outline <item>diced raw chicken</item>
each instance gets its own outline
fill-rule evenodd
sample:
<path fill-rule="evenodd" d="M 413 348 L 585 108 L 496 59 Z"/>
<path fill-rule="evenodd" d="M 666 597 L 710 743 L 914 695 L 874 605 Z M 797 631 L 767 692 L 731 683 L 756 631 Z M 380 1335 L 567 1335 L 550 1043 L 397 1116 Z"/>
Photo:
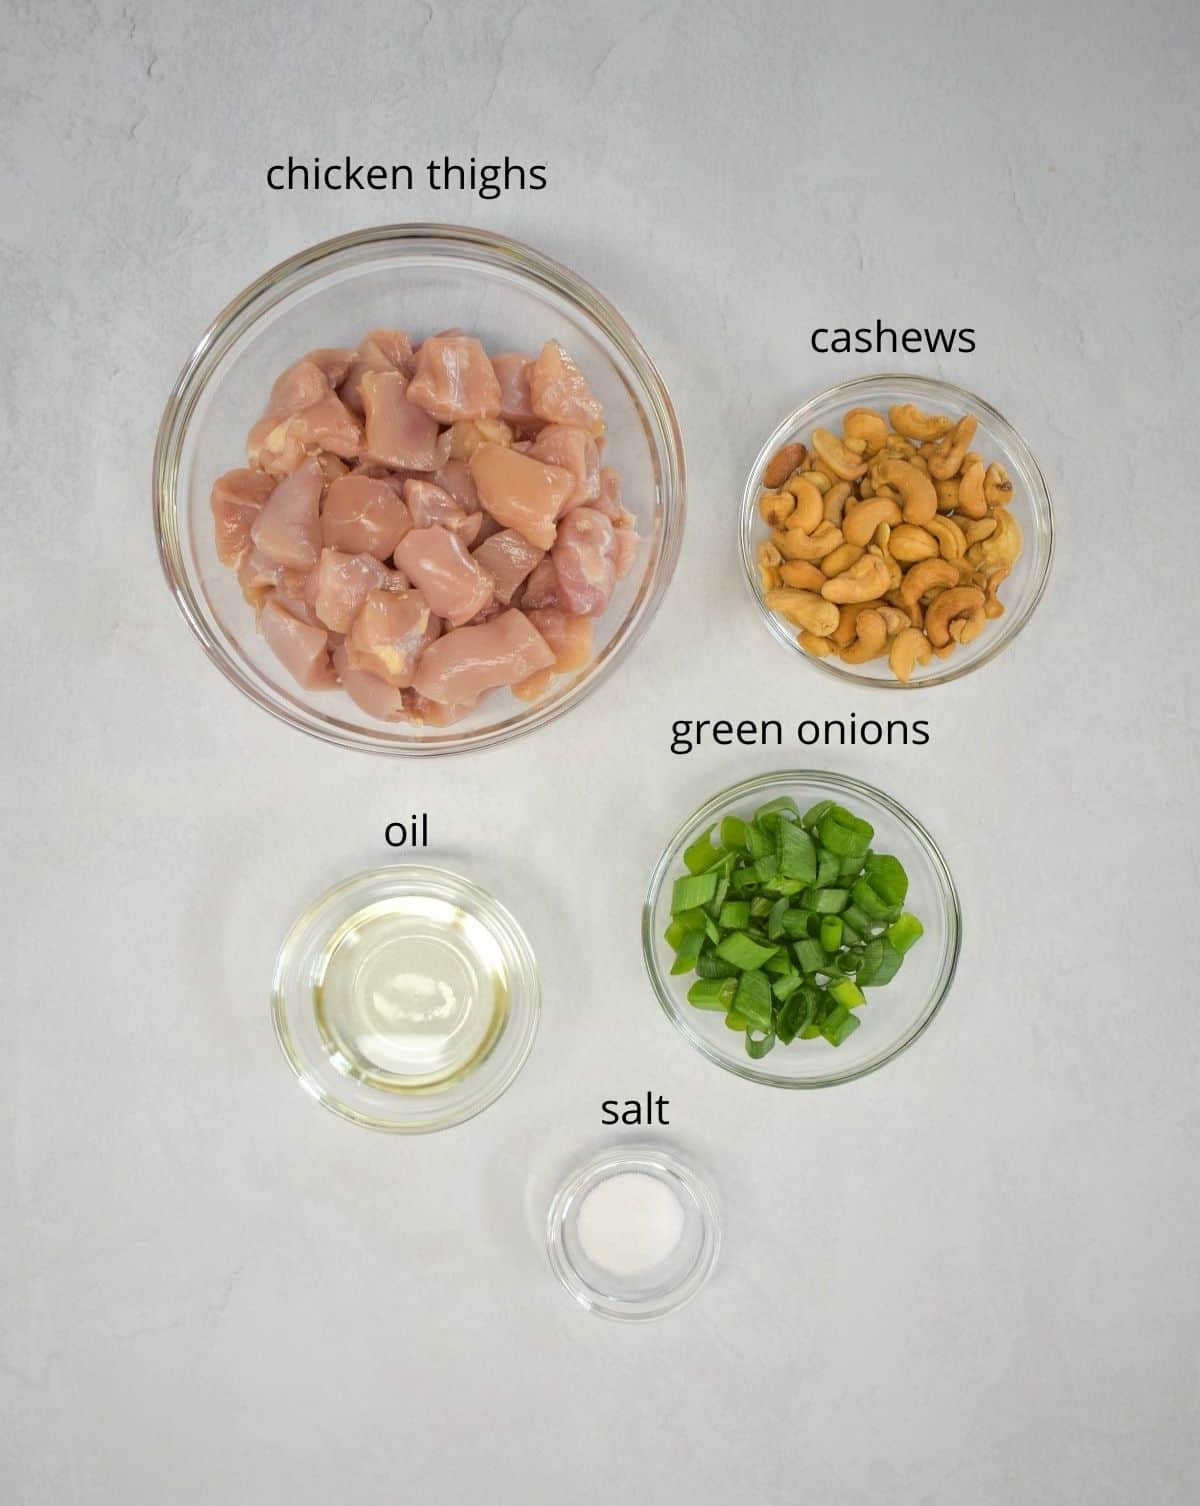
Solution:
<path fill-rule="evenodd" d="M 324 627 L 308 599 L 308 584 L 313 572 L 311 572 L 304 578 L 303 589 L 298 593 L 282 585 L 275 588 L 270 594 L 270 600 L 299 621 L 313 627 Z"/>
<path fill-rule="evenodd" d="M 255 547 L 270 559 L 290 569 L 310 570 L 318 561 L 321 545 L 320 503 L 324 482 L 319 465 L 315 459 L 309 459 L 275 486 L 251 527 L 251 537 Z"/>
<path fill-rule="evenodd" d="M 551 340 L 545 344 L 529 371 L 531 402 L 535 414 L 548 422 L 578 426 L 596 437 L 604 432 L 603 410 L 578 366 L 557 341 Z"/>
<path fill-rule="evenodd" d="M 636 559 L 640 540 L 635 528 L 622 526 L 614 529 L 616 579 L 621 580 L 628 574 Z"/>
<path fill-rule="evenodd" d="M 377 676 L 353 665 L 344 642 L 333 649 L 332 657 L 333 667 L 342 687 L 354 702 L 369 715 L 383 721 L 399 721 L 408 719 L 403 692 Z"/>
<path fill-rule="evenodd" d="M 599 492 L 592 505 L 606 516 L 616 526 L 620 526 L 625 513 L 621 503 L 621 488 L 619 476 L 611 467 L 602 467 L 599 472 Z"/>
<path fill-rule="evenodd" d="M 348 554 L 333 548 L 324 548 L 319 563 L 309 578 L 306 594 L 312 603 L 318 618 L 329 629 L 344 634 L 348 632 L 369 592 L 376 590 L 402 590 L 408 585 L 406 579 L 401 573 L 390 570 L 370 553 Z"/>
<path fill-rule="evenodd" d="M 518 531 L 509 529 L 498 532 L 479 545 L 472 554 L 475 561 L 492 576 L 495 583 L 495 597 L 505 605 L 509 605 L 517 589 L 535 567 L 545 556 L 543 551 L 534 547 Z"/>
<path fill-rule="evenodd" d="M 321 534 L 324 545 L 348 554 L 369 553 L 379 559 L 389 558 L 412 525 L 407 507 L 393 485 L 385 480 L 352 473 L 330 483 L 321 514 Z"/>
<path fill-rule="evenodd" d="M 328 483 L 349 472 L 349 468 L 341 458 L 329 452 L 322 452 L 315 456 L 325 482 Z"/>
<path fill-rule="evenodd" d="M 253 522 L 274 488 L 274 480 L 261 472 L 248 469 L 234 469 L 220 476 L 214 484 L 211 499 L 217 555 L 222 564 L 236 569 L 250 546 L 250 533 Z"/>
<path fill-rule="evenodd" d="M 344 459 L 355 459 L 361 453 L 364 439 L 362 427 L 336 395 L 331 393 L 319 401 L 304 409 L 288 421 L 291 437 L 301 443 L 308 452 L 327 451 Z"/>
<path fill-rule="evenodd" d="M 369 592 L 346 637 L 346 646 L 350 661 L 357 668 L 374 675 L 399 689 L 412 685 L 414 671 L 424 651 L 434 642 L 441 630 L 441 624 L 421 592 L 412 589 L 398 592 L 375 590 Z"/>
<path fill-rule="evenodd" d="M 427 471 L 435 469 L 439 463 L 438 443 L 439 435 L 437 422 L 410 400 L 407 394 L 407 378 L 397 371 L 366 372 L 361 384 L 366 426 L 365 455 L 369 459 L 393 468 Z"/>
<path fill-rule="evenodd" d="M 558 601 L 558 589 L 557 576 L 553 561 L 547 554 L 534 569 L 528 578 L 521 600 L 522 609 L 527 611 L 555 606 Z"/>
<path fill-rule="evenodd" d="M 590 617 L 577 616 L 558 608 L 529 610 L 526 614 L 530 621 L 555 652 L 554 672 L 562 674 L 581 667 L 591 661 L 593 652 L 592 626 Z"/>
<path fill-rule="evenodd" d="M 465 547 L 470 548 L 479 533 L 483 518 L 480 511 L 468 512 L 445 490 L 432 482 L 410 478 L 404 484 L 404 499 L 409 509 L 414 528 L 423 529 L 435 525 L 443 526 L 460 537 Z"/>
<path fill-rule="evenodd" d="M 354 353 L 349 368 L 339 386 L 339 395 L 349 408 L 361 417 L 364 411 L 361 387 L 362 377 L 369 372 L 397 370 L 411 377 L 414 362 L 411 344 L 406 331 L 379 329 L 370 333 Z"/>
<path fill-rule="evenodd" d="M 520 353 L 503 353 L 492 357 L 492 365 L 500 387 L 501 397 L 500 418 L 505 422 L 524 431 L 538 428 L 542 422 L 533 411 L 530 389 L 529 369 L 532 365 L 532 358 Z"/>
<path fill-rule="evenodd" d="M 262 418 L 277 420 L 294 415 L 330 394 L 331 384 L 326 371 L 315 358 L 314 352 L 284 371 L 273 383 Z"/>
<path fill-rule="evenodd" d="M 512 444 L 514 436 L 511 428 L 501 420 L 494 419 L 461 420 L 451 425 L 442 436 L 448 444 L 449 460 L 468 461 L 481 444 L 492 443 L 507 446 Z"/>
<path fill-rule="evenodd" d="M 470 513 L 479 511 L 481 505 L 477 489 L 466 462 L 450 459 L 431 475 L 433 482 L 451 495 L 464 511 Z"/>
<path fill-rule="evenodd" d="M 501 405 L 500 386 L 487 354 L 478 340 L 459 334 L 431 336 L 423 342 L 417 353 L 415 374 L 408 390 L 410 401 L 423 408 L 442 424 L 450 424 L 462 419 L 478 419 L 498 417 Z"/>
<path fill-rule="evenodd" d="M 614 589 L 616 578 L 616 548 L 613 526 L 605 516 L 591 508 L 580 507 L 567 514 L 560 525 L 552 556 L 557 579 L 559 604 L 578 615 L 596 616 L 605 609 Z"/>
<path fill-rule="evenodd" d="M 324 628 L 307 624 L 299 620 L 272 599 L 267 601 L 260 618 L 261 629 L 271 649 L 297 681 L 304 687 L 310 689 L 332 688 L 336 682 L 329 660 L 328 634 Z"/>
<path fill-rule="evenodd" d="M 512 608 L 482 626 L 465 627 L 438 640 L 421 657 L 413 683 L 418 693 L 444 705 L 472 705 L 484 691 L 518 682 L 555 662 L 554 651 L 523 614 Z"/>
<path fill-rule="evenodd" d="M 488 606 L 493 596 L 492 577 L 477 564 L 458 537 L 445 528 L 436 525 L 425 529 L 414 529 L 403 538 L 395 554 L 395 563 L 424 595 L 435 614 L 457 627 L 469 621 Z"/>
<path fill-rule="evenodd" d="M 600 476 L 599 453 L 594 439 L 586 430 L 570 425 L 549 424 L 540 431 L 529 452 L 530 456 L 544 462 L 570 471 L 575 479 L 575 486 L 561 508 L 564 513 L 577 506 L 589 504 L 600 496 Z"/>
<path fill-rule="evenodd" d="M 353 348 L 321 348 L 309 352 L 305 359 L 318 367 L 321 371 L 330 387 L 334 389 L 340 386 L 357 354 Z"/>
<path fill-rule="evenodd" d="M 555 520 L 576 483 L 571 472 L 495 444 L 484 444 L 473 454 L 469 464 L 483 507 L 503 526 L 517 529 L 534 546 L 544 550 L 549 549 L 555 540 Z"/>
<path fill-rule="evenodd" d="M 252 546 L 242 558 L 237 571 L 238 582 L 247 601 L 259 612 L 267 599 L 276 588 L 286 596 L 301 598 L 305 596 L 307 583 L 311 572 L 303 570 L 289 570 Z"/>
<path fill-rule="evenodd" d="M 553 667 L 542 669 L 511 687 L 513 695 L 522 700 L 529 702 L 537 700 L 549 689 L 555 677 L 555 671 Z"/>
<path fill-rule="evenodd" d="M 405 696 L 405 703 L 411 720 L 416 724 L 443 727 L 456 723 L 469 715 L 474 708 L 474 704 L 456 705 L 445 705 L 409 690 Z"/>

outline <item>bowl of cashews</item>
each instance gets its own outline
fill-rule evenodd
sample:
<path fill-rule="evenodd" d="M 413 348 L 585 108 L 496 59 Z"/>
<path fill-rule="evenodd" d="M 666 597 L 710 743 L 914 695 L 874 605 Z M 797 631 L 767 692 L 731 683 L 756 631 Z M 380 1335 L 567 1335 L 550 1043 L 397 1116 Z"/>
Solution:
<path fill-rule="evenodd" d="M 809 400 L 781 421 L 758 453 L 746 483 L 740 514 L 740 545 L 746 580 L 772 636 L 830 673 L 887 688 L 909 689 L 949 683 L 994 658 L 1025 626 L 1045 591 L 1053 553 L 1053 522 L 1049 491 L 1033 455 L 1014 427 L 983 399 L 951 384 L 908 374 L 866 377 L 836 386 Z"/>

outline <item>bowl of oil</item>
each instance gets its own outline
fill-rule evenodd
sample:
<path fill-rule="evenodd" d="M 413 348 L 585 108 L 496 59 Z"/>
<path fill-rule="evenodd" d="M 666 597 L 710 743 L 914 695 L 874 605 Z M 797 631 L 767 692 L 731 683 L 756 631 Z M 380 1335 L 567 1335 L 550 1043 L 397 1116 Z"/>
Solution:
<path fill-rule="evenodd" d="M 462 1123 L 491 1105 L 512 1083 L 529 1054 L 539 1021 L 540 989 L 535 959 L 522 929 L 508 911 L 488 893 L 456 874 L 416 865 L 374 870 L 354 876 L 322 895 L 295 920 L 279 951 L 273 980 L 272 1009 L 276 1033 L 289 1064 L 306 1090 L 333 1112 L 355 1123 L 398 1133 L 430 1132 Z"/>

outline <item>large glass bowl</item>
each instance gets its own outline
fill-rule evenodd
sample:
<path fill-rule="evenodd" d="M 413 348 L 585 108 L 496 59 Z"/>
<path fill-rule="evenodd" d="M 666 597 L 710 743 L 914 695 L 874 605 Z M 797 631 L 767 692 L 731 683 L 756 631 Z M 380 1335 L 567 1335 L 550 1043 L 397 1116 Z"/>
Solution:
<path fill-rule="evenodd" d="M 570 709 L 607 677 L 645 629 L 663 596 L 677 559 L 684 521 L 685 481 L 682 441 L 665 385 L 634 334 L 610 303 L 575 274 L 528 247 L 470 228 L 413 224 L 374 228 L 318 244 L 272 269 L 236 298 L 204 335 L 177 382 L 162 418 L 154 462 L 154 510 L 160 557 L 177 604 L 209 657 L 242 692 L 289 725 L 343 746 L 392 754 L 432 754 L 488 746 L 539 726 Z M 643 541 L 634 569 L 621 581 L 606 613 L 594 621 L 595 658 L 578 673 L 557 678 L 547 696 L 530 705 L 501 690 L 485 697 L 471 717 L 442 730 L 379 722 L 365 715 L 342 691 L 306 692 L 291 679 L 262 639 L 232 571 L 219 564 L 214 545 L 208 494 L 217 475 L 244 462 L 244 436 L 261 411 L 274 377 L 313 347 L 356 344 L 371 327 L 400 326 L 419 336 L 458 324 L 480 337 L 488 348 L 537 351 L 547 339 L 558 339 L 576 358 L 605 408 L 608 432 L 604 458 L 622 477 L 624 505 L 635 515 Z"/>
<path fill-rule="evenodd" d="M 711 1062 L 748 1080 L 782 1088 L 817 1088 L 848 1082 L 880 1068 L 913 1043 L 933 1019 L 951 988 L 959 954 L 962 924 L 958 898 L 949 870 L 933 838 L 911 814 L 881 791 L 852 778 L 828 772 L 798 771 L 762 775 L 721 792 L 688 817 L 669 842 L 652 873 L 643 912 L 643 951 L 650 979 L 664 1011 L 681 1034 Z M 730 1031 L 720 1013 L 696 1008 L 685 997 L 695 975 L 674 976 L 669 972 L 675 955 L 662 936 L 669 925 L 672 881 L 684 871 L 683 852 L 702 833 L 729 814 L 747 817 L 768 800 L 790 794 L 804 810 L 822 799 L 834 799 L 875 828 L 873 851 L 895 855 L 906 868 L 910 885 L 905 907 L 921 920 L 925 931 L 890 984 L 868 991 L 868 1003 L 857 1011 L 861 1026 L 836 1049 L 822 1038 L 778 1045 L 758 1062 L 746 1055 L 742 1033 Z"/>
<path fill-rule="evenodd" d="M 740 513 L 740 550 L 745 580 L 768 629 L 779 642 L 817 668 L 842 679 L 893 690 L 910 690 L 950 683 L 995 658 L 1027 624 L 1046 589 L 1053 553 L 1053 523 L 1049 489 L 1031 451 L 1011 424 L 985 400 L 964 389 L 939 380 L 901 373 L 861 378 L 835 386 L 808 400 L 781 421 L 757 454 L 745 484 Z M 885 657 L 854 666 L 832 656 L 818 659 L 799 647 L 796 628 L 765 605 L 756 562 L 757 545 L 771 534 L 756 508 L 766 464 L 782 446 L 796 440 L 811 446 L 812 429 L 825 426 L 839 433 L 846 411 L 864 405 L 885 412 L 892 404 L 913 402 L 928 412 L 962 417 L 969 413 L 979 420 L 973 446 L 987 463 L 996 460 L 1006 466 L 1015 488 L 1010 510 L 1023 533 L 1024 549 L 998 593 L 1006 611 L 977 637 L 944 660 L 934 656 L 929 665 L 916 668 L 909 683 L 896 680 Z"/>

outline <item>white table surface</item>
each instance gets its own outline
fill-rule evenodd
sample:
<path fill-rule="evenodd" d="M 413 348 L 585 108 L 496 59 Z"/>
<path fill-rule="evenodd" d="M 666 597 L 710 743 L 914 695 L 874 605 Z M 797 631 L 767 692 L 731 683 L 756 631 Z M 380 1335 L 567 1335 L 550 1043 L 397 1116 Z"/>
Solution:
<path fill-rule="evenodd" d="M 1197 11 L 1186 3 L 853 7 L 396 3 L 330 7 L 49 0 L 5 8 L 0 103 L 6 486 L 5 913 L 10 924 L 0 1106 L 0 1498 L 7 1503 L 236 1506 L 337 1502 L 590 1503 L 1189 1503 L 1197 1500 L 1197 764 Z M 402 218 L 466 221 L 525 239 L 580 271 L 624 311 L 667 377 L 688 445 L 690 521 L 676 579 L 650 632 L 613 681 L 559 724 L 503 749 L 456 760 L 394 763 L 328 749 L 267 718 L 209 667 L 169 600 L 155 557 L 149 510 L 150 451 L 165 394 L 196 337 L 231 295 L 287 253 L 346 229 Z M 794 402 L 834 381 L 897 365 L 963 382 L 1016 421 L 1045 468 L 1058 509 L 1058 567 L 1034 624 L 996 664 L 918 701 L 933 734 L 922 749 L 667 752 L 671 717 L 869 714 L 875 700 L 805 669 L 768 641 L 738 581 L 731 521 L 746 467 L 763 434 Z M 666 834 L 705 795 L 749 773 L 806 762 L 863 775 L 911 806 L 943 841 L 962 893 L 967 941 L 953 998 L 918 1047 L 867 1081 L 815 1095 L 760 1090 L 712 1068 L 672 1032 L 647 989 L 637 937 L 642 885 Z M 417 1141 L 340 1123 L 297 1090 L 270 1032 L 265 991 L 277 942 L 297 908 L 334 879 L 386 860 L 385 821 L 427 808 L 435 856 L 497 891 L 525 922 L 545 977 L 545 1017 L 532 1060 L 506 1099 L 467 1127 Z M 555 1179 L 603 1140 L 599 1100 L 650 1091 L 671 1099 L 670 1140 L 710 1170 L 724 1198 L 726 1247 L 715 1279 L 690 1308 L 632 1329 L 578 1311 L 549 1276 L 539 1229 Z M 436 154 L 547 162 L 550 188 L 485 204 L 468 194 L 267 193 L 264 169 L 288 153 L 421 162 Z M 810 329 L 886 322 L 975 327 L 975 354 L 905 359 L 814 355 Z"/>

